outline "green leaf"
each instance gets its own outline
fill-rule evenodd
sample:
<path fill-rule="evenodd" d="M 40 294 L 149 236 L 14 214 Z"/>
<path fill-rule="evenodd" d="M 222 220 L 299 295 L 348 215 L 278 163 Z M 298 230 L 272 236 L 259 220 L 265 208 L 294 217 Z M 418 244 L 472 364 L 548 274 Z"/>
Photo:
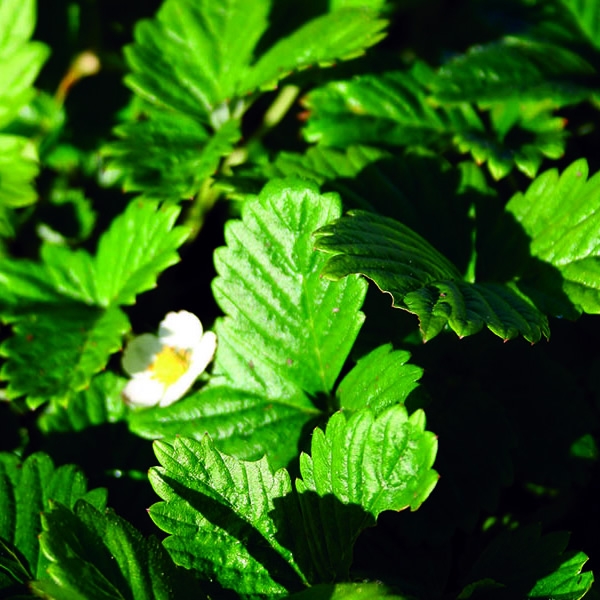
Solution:
<path fill-rule="evenodd" d="M 436 77 L 428 83 L 436 98 L 442 102 L 472 102 L 495 101 L 516 98 L 523 100 L 552 100 L 561 105 L 577 103 L 589 96 L 594 88 L 591 77 L 597 72 L 586 60 L 571 50 L 553 43 L 516 37 L 505 37 L 499 41 L 471 48 L 467 53 L 451 59 L 439 69 Z"/>
<path fill-rule="evenodd" d="M 273 473 L 265 458 L 255 462 L 241 461 L 218 452 L 208 436 L 199 441 L 178 437 L 172 445 L 155 442 L 155 451 L 162 466 L 150 470 L 150 480 L 157 494 L 165 501 L 150 507 L 150 515 L 158 526 L 171 535 L 164 542 L 176 563 L 194 569 L 242 595 L 277 595 L 298 590 L 308 583 L 319 583 L 347 577 L 354 543 L 363 528 L 374 525 L 377 517 L 383 510 L 417 509 L 437 483 L 437 473 L 431 469 L 437 447 L 435 436 L 424 430 L 424 414 L 419 410 L 409 417 L 404 407 L 397 405 L 376 417 L 368 410 L 358 411 L 348 419 L 341 413 L 336 413 L 330 420 L 325 433 L 315 429 L 312 441 L 312 458 L 303 454 L 300 467 L 302 479 L 297 480 L 295 493 L 287 472 L 283 469 Z"/>
<path fill-rule="evenodd" d="M 454 140 L 460 152 L 470 152 L 477 163 L 487 162 L 490 172 L 495 179 L 500 179 L 509 174 L 514 166 L 531 178 L 535 176 L 544 158 L 559 159 L 563 154 L 565 149 L 567 134 L 565 130 L 566 120 L 555 116 L 552 111 L 557 107 L 551 100 L 527 101 L 518 98 L 481 106 L 490 109 L 489 115 L 493 131 L 480 132 L 474 130 L 465 134 L 459 133 Z"/>
<path fill-rule="evenodd" d="M 452 107 L 436 106 L 427 101 L 427 89 L 422 82 L 424 66 L 419 65 L 409 72 L 389 72 L 378 75 L 357 76 L 348 81 L 332 82 L 311 92 L 303 102 L 310 111 L 310 119 L 304 131 L 305 138 L 309 141 L 342 148 L 352 144 L 433 145 L 443 143 L 448 144 L 455 134 L 467 134 L 483 130 L 483 125 L 474 110 L 467 105 Z"/>
<path fill-rule="evenodd" d="M 405 402 L 411 392 L 418 387 L 418 380 L 422 377 L 423 370 L 417 366 L 406 364 L 411 356 L 409 352 L 398 350 L 394 351 L 390 343 L 377 348 L 359 360 L 354 368 L 344 377 L 337 390 L 340 406 L 344 410 L 356 411 L 362 408 L 370 408 L 376 415 L 393 404 Z"/>
<path fill-rule="evenodd" d="M 395 600 L 413 600 L 412 596 L 409 596 L 396 592 L 391 588 L 379 582 L 361 582 L 359 583 L 345 583 L 316 585 L 307 590 L 290 595 L 288 600 Z"/>
<path fill-rule="evenodd" d="M 295 502 L 282 502 L 293 491 L 288 473 L 283 469 L 273 474 L 265 458 L 255 462 L 240 461 L 216 451 L 209 437 L 199 441 L 178 437 L 172 446 L 158 441 L 154 446 L 157 457 L 162 466 L 151 469 L 149 476 L 155 491 L 164 501 L 149 507 L 150 516 L 159 527 L 171 535 L 163 542 L 175 563 L 189 569 L 195 569 L 205 578 L 215 579 L 223 586 L 245 596 L 282 596 L 286 591 L 302 589 L 306 581 L 289 546 L 295 543 L 302 544 L 302 538 L 290 538 L 290 529 L 298 528 L 299 510 Z"/>
<path fill-rule="evenodd" d="M 163 438 L 173 439 L 180 435 L 201 439 L 208 432 L 221 451 L 241 459 L 256 460 L 267 454 L 271 465 L 277 467 L 286 466 L 298 456 L 302 435 L 308 424 L 322 416 L 321 411 L 311 405 L 299 406 L 283 399 L 278 400 L 225 386 L 208 386 L 164 409 L 134 411 L 128 418 L 130 430 L 138 435 L 151 439 Z"/>
<path fill-rule="evenodd" d="M 216 322 L 218 346 L 210 385 L 189 398 L 164 409 L 156 409 L 132 415 L 130 424 L 137 433 L 150 438 L 183 434 L 199 439 L 208 431 L 220 448 L 240 458 L 259 458 L 267 452 L 272 465 L 284 466 L 297 456 L 302 433 L 308 423 L 332 408 L 334 386 L 364 319 L 360 310 L 367 287 L 358 277 L 337 283 L 326 281 L 319 276 L 326 259 L 314 251 L 312 232 L 340 214 L 340 200 L 335 194 L 319 194 L 317 186 L 308 182 L 276 180 L 265 186 L 259 196 L 244 202 L 241 220 L 231 220 L 225 227 L 226 246 L 215 250 L 215 264 L 219 276 L 213 281 L 214 297 L 226 316 Z"/>
<path fill-rule="evenodd" d="M 50 405 L 38 420 L 38 426 L 43 433 L 82 431 L 108 423 L 115 423 L 124 419 L 128 411 L 121 395 L 125 380 L 110 371 L 106 371 L 92 378 L 89 387 L 74 395 L 66 406 L 56 404 Z"/>
<path fill-rule="evenodd" d="M 437 439 L 434 434 L 425 430 L 425 415 L 420 409 L 409 416 L 404 406 L 396 404 L 376 417 L 371 410 L 361 410 L 346 418 L 343 412 L 335 413 L 329 420 L 325 433 L 318 429 L 314 430 L 311 447 L 311 455 L 301 454 L 300 467 L 302 478 L 295 481 L 305 526 L 311 534 L 309 541 L 320 583 L 347 577 L 352 559 L 352 548 L 361 531 L 375 524 L 379 513 L 388 510 L 400 511 L 408 508 L 415 511 L 432 492 L 438 481 L 438 473 L 431 468 L 437 452 Z"/>
<path fill-rule="evenodd" d="M 8 215 L 7 209 L 23 207 L 33 203 L 37 200 L 37 193 L 33 185 L 33 180 L 38 175 L 37 153 L 32 143 L 27 139 L 19 136 L 0 134 L 0 209 Z M 11 236 L 15 233 L 8 216 L 0 216 L 0 235 L 6 237 Z"/>
<path fill-rule="evenodd" d="M 122 336 L 129 328 L 129 319 L 118 307 L 103 310 L 79 304 L 66 304 L 45 308 L 43 312 L 25 315 L 14 318 L 4 318 L 5 322 L 13 323 L 13 335 L 0 346 L 0 352 L 7 360 L 0 371 L 0 379 L 7 380 L 6 397 L 12 399 L 26 394 L 30 408 L 35 408 L 51 398 L 61 401 L 67 401 L 71 394 L 87 387 L 92 376 L 105 366 L 109 355 L 120 349 Z"/>
<path fill-rule="evenodd" d="M 136 93 L 149 102 L 194 117 L 201 122 L 208 123 L 210 113 L 220 104 L 235 97 L 239 80 L 252 58 L 255 45 L 267 26 L 270 1 L 260 0 L 250 4 L 236 0 L 229 0 L 220 4 L 218 10 L 208 1 L 192 2 L 188 0 L 167 0 L 162 5 L 155 19 L 142 21 L 137 24 L 134 33 L 136 43 L 125 48 L 125 56 L 133 72 L 126 77 L 126 82 Z"/>
<path fill-rule="evenodd" d="M 44 532 L 40 536 L 40 544 L 49 564 L 47 576 L 33 584 L 33 589 L 39 593 L 50 593 L 52 597 L 67 598 L 94 598 L 99 600 L 105 598 L 170 599 L 183 598 L 193 592 L 194 597 L 203 598 L 204 596 L 191 575 L 175 567 L 166 552 L 155 538 L 144 539 L 135 528 L 112 512 L 102 513 L 85 501 L 78 501 L 72 511 L 58 502 L 52 502 L 52 510 L 44 514 L 42 518 Z"/>
<path fill-rule="evenodd" d="M 347 60 L 362 55 L 365 49 L 378 43 L 385 35 L 382 31 L 387 24 L 385 20 L 379 19 L 376 11 L 363 7 L 343 7 L 309 21 L 291 34 L 274 44 L 246 73 L 239 86 L 240 95 L 251 92 L 258 88 L 273 88 L 281 78 L 293 71 L 316 66 L 329 66 L 340 60 Z"/>
<path fill-rule="evenodd" d="M 336 194 L 319 195 L 317 186 L 307 182 L 278 180 L 267 184 L 257 199 L 244 203 L 242 219 L 228 222 L 225 229 L 226 247 L 215 250 L 215 265 L 219 276 L 213 281 L 213 291 L 216 301 L 227 316 L 218 322 L 216 328 L 219 339 L 214 372 L 235 387 L 276 399 L 293 399 L 305 394 L 330 393 L 365 317 L 359 311 L 367 287 L 356 278 L 351 278 L 341 284 L 324 281 L 319 274 L 325 262 L 323 255 L 314 252 L 312 232 L 341 214 L 340 199 Z M 306 400 L 297 399 L 296 403 L 306 405 Z"/>
<path fill-rule="evenodd" d="M 75 465 L 66 465 L 56 468 L 49 457 L 42 453 L 35 453 L 22 462 L 16 457 L 7 453 L 0 453 L 0 538 L 4 544 L 0 564 L 5 566 L 10 563 L 14 581 L 44 577 L 49 563 L 40 551 L 39 536 L 42 530 L 41 513 L 47 510 L 51 501 L 59 501 L 72 507 L 79 498 L 85 498 L 100 510 L 104 509 L 106 501 L 106 490 L 98 489 L 87 493 L 85 477 Z"/>
<path fill-rule="evenodd" d="M 222 157 L 230 154 L 241 135 L 238 120 L 229 120 L 213 134 L 204 124 L 183 113 L 179 113 L 150 110 L 147 118 L 125 123 L 115 128 L 114 133 L 121 139 L 104 147 L 104 154 L 111 158 L 112 166 L 124 172 L 124 189 L 128 191 L 141 191 L 148 197 L 169 198 L 191 198 L 200 188 L 203 181 L 214 174 Z"/>
<path fill-rule="evenodd" d="M 600 49 L 600 2 L 597 0 L 560 0 L 560 3 L 568 9 L 575 19 L 581 30 L 587 37 L 592 44 L 598 49 Z"/>
<path fill-rule="evenodd" d="M 178 261 L 177 249 L 188 236 L 187 228 L 173 226 L 180 210 L 173 206 L 159 208 L 156 203 L 133 200 L 123 214 L 114 219 L 109 229 L 101 236 L 95 257 L 82 250 L 73 251 L 63 246 L 45 244 L 42 249 L 42 263 L 25 260 L 0 260 L 0 281 L 7 287 L 0 303 L 4 321 L 12 324 L 15 336 L 3 342 L 0 353 L 9 358 L 0 371 L 0 377 L 9 381 L 7 396 L 11 399 L 25 393 L 32 408 L 51 398 L 67 400 L 71 393 L 85 388 L 93 375 L 105 366 L 110 354 L 120 349 L 122 336 L 129 328 L 129 321 L 117 305 L 134 303 L 136 295 L 155 286 L 156 278 L 164 269 Z"/>
<path fill-rule="evenodd" d="M 569 600 L 580 600 L 592 586 L 593 576 L 591 572 L 580 573 L 587 559 L 584 553 L 564 552 L 570 535 L 561 531 L 540 536 L 540 526 L 528 526 L 511 531 L 504 532 L 495 538 L 472 567 L 467 579 L 474 582 L 464 588 L 459 598 L 483 598 L 506 599 L 518 597 L 531 599 L 558 598 Z"/>
<path fill-rule="evenodd" d="M 417 314 L 425 342 L 435 336 L 447 325 L 461 337 L 478 332 L 484 325 L 503 339 L 510 339 L 521 333 L 530 342 L 537 342 L 542 336 L 549 337 L 548 320 L 514 286 L 490 283 L 473 284 L 464 282 L 456 267 L 416 233 L 395 220 L 360 211 L 351 211 L 348 216 L 318 230 L 316 248 L 332 255 L 323 271 L 325 277 L 336 280 L 358 272 L 375 282 L 379 289 L 392 295 L 392 306 Z"/>
<path fill-rule="evenodd" d="M 572 311 L 596 314 L 600 313 L 600 285 L 597 280 L 600 267 L 600 244 L 598 234 L 600 230 L 600 212 L 597 205 L 600 200 L 600 174 L 596 174 L 588 180 L 589 167 L 586 161 L 582 159 L 571 164 L 560 176 L 556 170 L 546 171 L 533 182 L 525 193 L 518 193 L 508 202 L 507 209 L 522 227 L 529 239 L 529 249 L 532 259 L 519 284 L 526 293 L 548 296 L 550 301 L 544 301 L 544 306 L 552 307 L 552 303 L 561 302 L 568 317 Z M 560 300 L 566 296 L 566 302 Z"/>

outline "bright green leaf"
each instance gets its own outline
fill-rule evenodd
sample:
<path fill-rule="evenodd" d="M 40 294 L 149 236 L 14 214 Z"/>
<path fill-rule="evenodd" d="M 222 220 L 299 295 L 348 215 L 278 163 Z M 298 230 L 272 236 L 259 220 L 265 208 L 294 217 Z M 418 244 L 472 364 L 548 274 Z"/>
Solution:
<path fill-rule="evenodd" d="M 379 289 L 392 295 L 392 305 L 419 316 L 421 329 L 426 341 L 439 333 L 446 324 L 461 337 L 478 332 L 484 325 L 505 340 L 520 334 L 534 343 L 543 335 L 549 337 L 547 318 L 512 286 L 491 283 L 471 284 L 463 281 L 455 266 L 416 233 L 395 220 L 360 211 L 352 211 L 349 215 L 321 229 L 317 234 L 317 248 L 332 255 L 323 272 L 324 276 L 336 280 L 358 273 L 374 281 Z"/>
<path fill-rule="evenodd" d="M 146 539 L 128 523 L 112 512 L 101 512 L 85 501 L 78 501 L 72 511 L 58 502 L 53 502 L 51 510 L 42 516 L 43 530 L 39 541 L 48 563 L 48 574 L 33 584 L 33 588 L 40 593 L 49 593 L 58 598 L 101 599 L 127 598 L 173 600 L 192 594 L 199 599 L 205 597 L 191 575 L 175 567 L 166 552 L 154 537 Z"/>
<path fill-rule="evenodd" d="M 539 599 L 558 598 L 569 600 L 578 600 L 584 596 L 590 588 L 593 581 L 591 572 L 580 573 L 587 559 L 584 553 L 564 552 L 570 535 L 563 532 L 556 532 L 541 536 L 539 526 L 526 526 L 515 530 L 503 532 L 492 541 L 473 566 L 467 577 L 472 583 L 465 587 L 458 598 L 492 598 L 500 600 L 515 598 Z"/>
<path fill-rule="evenodd" d="M 589 168 L 586 161 L 582 159 L 571 164 L 560 176 L 556 170 L 546 171 L 533 182 L 525 193 L 517 193 L 507 205 L 507 209 L 521 225 L 529 240 L 530 253 L 533 259 L 530 270 L 519 284 L 526 293 L 550 295 L 550 302 L 559 300 L 563 296 L 567 296 L 566 309 L 568 317 L 571 310 L 595 314 L 600 313 L 600 285 L 598 277 L 600 270 L 600 212 L 598 208 L 600 200 L 600 172 L 588 179 Z M 540 261 L 547 264 L 552 272 L 544 276 Z"/>
<path fill-rule="evenodd" d="M 411 596 L 404 595 L 397 592 L 380 582 L 362 582 L 358 583 L 349 583 L 325 584 L 313 586 L 307 590 L 290 595 L 288 600 L 414 600 Z"/>
<path fill-rule="evenodd" d="M 571 13 L 575 17 L 576 21 L 581 29 L 587 36 L 591 43 L 598 49 L 600 49 L 600 2 L 597 0 L 559 0 Z"/>
<path fill-rule="evenodd" d="M 161 112 L 149 110 L 150 118 L 123 123 L 114 130 L 120 140 L 111 143 L 104 148 L 104 153 L 112 159 L 111 164 L 124 172 L 124 190 L 139 191 L 150 197 L 169 198 L 192 198 L 200 188 L 203 181 L 214 174 L 221 159 L 231 153 L 240 136 L 238 120 L 229 120 L 213 134 L 205 125 L 183 113 Z"/>
<path fill-rule="evenodd" d="M 406 363 L 410 358 L 410 353 L 398 350 L 394 351 L 390 343 L 377 348 L 359 360 L 354 368 L 344 377 L 337 390 L 341 409 L 355 411 L 364 408 L 370 408 L 376 414 L 394 404 L 404 403 L 411 392 L 416 389 L 423 372 L 421 368 Z"/>
<path fill-rule="evenodd" d="M 317 429 L 313 435 L 311 455 L 302 455 L 300 469 L 302 478 L 296 481 L 297 492 L 293 491 L 288 473 L 282 469 L 273 474 L 265 458 L 255 462 L 241 461 L 218 452 L 209 437 L 199 441 L 178 437 L 172 445 L 156 442 L 155 450 L 161 466 L 150 471 L 150 482 L 163 501 L 150 508 L 150 515 L 158 526 L 171 535 L 164 542 L 177 564 L 195 569 L 242 595 L 269 594 L 273 596 L 302 589 L 303 585 L 347 577 L 354 543 L 363 528 L 374 525 L 378 515 L 385 510 L 417 509 L 437 483 L 437 473 L 431 469 L 437 447 L 435 436 L 424 430 L 424 414 L 419 410 L 409 417 L 404 407 L 396 405 L 375 418 L 371 411 L 359 411 L 348 419 L 341 413 L 336 413 L 330 420 L 325 433 Z"/>
<path fill-rule="evenodd" d="M 437 439 L 433 433 L 425 431 L 425 415 L 420 409 L 410 416 L 402 405 L 394 405 L 376 417 L 370 410 L 361 410 L 346 418 L 342 411 L 330 417 L 325 433 L 316 428 L 312 438 L 311 455 L 303 454 L 300 462 L 301 478 L 295 482 L 306 527 L 313 534 L 308 539 L 321 582 L 347 576 L 352 559 L 352 549 L 359 533 L 365 528 L 375 525 L 377 516 L 385 510 L 399 511 L 408 508 L 415 511 L 433 491 L 439 476 L 432 468 L 437 451 Z"/>
<path fill-rule="evenodd" d="M 379 75 L 364 75 L 348 81 L 332 82 L 311 92 L 303 102 L 311 112 L 308 126 L 303 130 L 307 141 L 344 148 L 352 144 L 426 145 L 448 144 L 454 135 L 474 133 L 483 131 L 483 125 L 474 110 L 467 105 L 449 108 L 436 106 L 427 101 L 427 91 L 416 68 L 409 72 L 390 72 Z"/>
<path fill-rule="evenodd" d="M 282 596 L 286 591 L 303 589 L 305 579 L 289 546 L 303 545 L 302 537 L 294 538 L 289 535 L 298 524 L 300 516 L 295 500 L 284 502 L 291 494 L 292 487 L 288 473 L 283 469 L 273 474 L 265 458 L 257 462 L 239 461 L 217 451 L 207 436 L 201 442 L 179 437 L 172 446 L 159 442 L 155 443 L 155 451 L 162 466 L 150 470 L 150 480 L 156 492 L 165 501 L 152 506 L 148 512 L 156 524 L 171 535 L 163 542 L 177 565 L 196 569 L 205 577 L 215 578 L 224 587 L 235 590 L 238 594 L 250 596 L 265 595 L 272 597 Z"/>
<path fill-rule="evenodd" d="M 363 6 L 357 7 L 344 7 L 316 18 L 302 26 L 290 35 L 274 44 L 246 73 L 239 86 L 240 95 L 251 92 L 258 88 L 273 88 L 281 78 L 293 71 L 316 66 L 329 66 L 339 60 L 347 60 L 362 55 L 366 49 L 380 41 L 385 35 L 382 31 L 388 22 L 378 18 L 378 13 Z"/>
<path fill-rule="evenodd" d="M 215 264 L 219 275 L 212 284 L 216 301 L 227 316 L 216 324 L 219 343 L 213 372 L 223 377 L 230 385 L 277 400 L 292 399 L 299 405 L 310 406 L 303 394 L 330 393 L 365 317 L 359 312 L 367 287 L 356 277 L 340 283 L 325 282 L 319 275 L 326 258 L 314 251 L 312 232 L 340 215 L 340 199 L 334 194 L 319 195 L 317 186 L 308 182 L 277 180 L 268 184 L 257 198 L 244 203 L 241 221 L 230 221 L 225 228 L 226 247 L 215 250 Z"/>

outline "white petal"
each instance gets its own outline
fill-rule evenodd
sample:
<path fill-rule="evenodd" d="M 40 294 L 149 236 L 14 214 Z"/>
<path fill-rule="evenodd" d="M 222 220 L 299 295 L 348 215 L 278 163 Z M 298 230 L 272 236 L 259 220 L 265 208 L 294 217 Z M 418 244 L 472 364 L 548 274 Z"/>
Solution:
<path fill-rule="evenodd" d="M 153 406 L 159 403 L 164 394 L 165 390 L 164 386 L 159 382 L 153 379 L 147 374 L 142 374 L 133 377 L 126 385 L 122 393 L 128 403 L 137 406 Z"/>
<path fill-rule="evenodd" d="M 130 375 L 134 375 L 146 371 L 153 362 L 156 356 L 162 350 L 162 345 L 158 338 L 152 334 L 143 334 L 134 338 L 125 348 L 122 358 L 122 368 Z"/>
<path fill-rule="evenodd" d="M 185 311 L 169 312 L 160 324 L 158 334 L 162 344 L 178 348 L 187 349 L 192 348 L 198 343 L 202 336 L 203 328 L 199 319 L 192 313 Z"/>
<path fill-rule="evenodd" d="M 190 365 L 187 371 L 174 383 L 167 387 L 159 405 L 162 407 L 169 405 L 181 398 L 189 389 L 198 377 L 206 368 L 214 356 L 217 339 L 215 332 L 209 331 L 202 336 L 200 343 L 193 347 Z"/>
<path fill-rule="evenodd" d="M 199 343 L 192 349 L 191 362 L 189 370 L 197 373 L 196 377 L 204 371 L 213 358 L 216 350 L 217 342 L 217 337 L 215 333 L 211 331 L 207 331 L 202 337 Z"/>

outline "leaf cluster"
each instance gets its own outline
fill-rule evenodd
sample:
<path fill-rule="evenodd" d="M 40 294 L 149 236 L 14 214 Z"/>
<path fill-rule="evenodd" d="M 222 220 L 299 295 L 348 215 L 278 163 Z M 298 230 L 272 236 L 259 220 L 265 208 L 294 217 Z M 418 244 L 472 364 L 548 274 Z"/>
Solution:
<path fill-rule="evenodd" d="M 595 502 L 598 460 L 600 256 L 598 124 L 599 0 L 461 0 L 455 3 L 369 0 L 286 1 L 133 0 L 129 3 L 4 0 L 0 5 L 0 563 L 1 598 L 313 598 L 334 599 L 593 598 L 597 593 L 587 560 L 600 555 Z M 153 331 L 166 312 L 193 311 L 217 337 L 217 351 L 208 369 L 181 399 L 166 407 L 137 407 L 125 401 L 121 351 L 135 334 Z"/>

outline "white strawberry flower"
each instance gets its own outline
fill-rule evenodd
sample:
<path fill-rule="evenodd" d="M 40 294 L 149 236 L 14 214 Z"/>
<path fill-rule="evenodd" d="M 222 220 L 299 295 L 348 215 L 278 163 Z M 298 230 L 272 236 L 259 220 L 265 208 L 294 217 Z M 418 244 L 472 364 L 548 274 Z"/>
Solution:
<path fill-rule="evenodd" d="M 200 320 L 193 314 L 186 311 L 168 313 L 160 324 L 158 334 L 143 334 L 134 338 L 125 348 L 122 358 L 123 369 L 131 378 L 123 390 L 123 396 L 130 405 L 139 406 L 168 406 L 182 397 L 188 390 L 214 357 L 217 342 L 215 332 L 204 332 Z"/>

